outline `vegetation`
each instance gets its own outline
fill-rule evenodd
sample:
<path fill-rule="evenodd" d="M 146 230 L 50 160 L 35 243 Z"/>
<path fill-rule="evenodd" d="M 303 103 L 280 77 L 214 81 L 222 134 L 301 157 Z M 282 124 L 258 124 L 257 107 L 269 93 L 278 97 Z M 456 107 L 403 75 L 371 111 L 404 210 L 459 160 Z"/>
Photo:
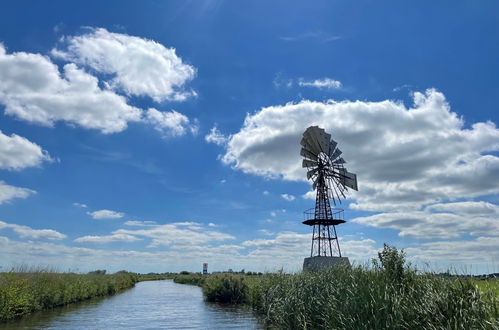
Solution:
<path fill-rule="evenodd" d="M 172 279 L 178 274 L 174 273 L 150 273 L 146 274 L 138 274 L 138 281 L 150 281 L 161 280 Z"/>
<path fill-rule="evenodd" d="M 173 281 L 176 283 L 183 284 L 195 285 L 203 287 L 205 279 L 208 276 L 197 273 L 195 273 L 181 272 L 181 273 L 173 277 Z"/>
<path fill-rule="evenodd" d="M 203 293 L 208 301 L 222 303 L 239 304 L 244 303 L 249 301 L 249 289 L 245 276 L 239 275 L 232 275 L 220 274 L 207 277 L 202 286 L 203 290 Z"/>
<path fill-rule="evenodd" d="M 267 325 L 273 328 L 292 329 L 483 329 L 499 329 L 499 313 L 497 295 L 483 284 L 479 287 L 475 286 L 476 280 L 469 278 L 448 278 L 426 273 L 420 273 L 405 261 L 405 253 L 385 244 L 385 247 L 371 266 L 339 266 L 316 272 L 305 272 L 298 274 L 266 274 L 262 276 L 249 276 L 226 274 L 194 277 L 190 274 L 189 283 L 201 286 L 208 301 L 236 304 L 246 303 L 262 315 Z M 496 282 L 491 281 L 492 288 L 497 289 Z M 176 278 L 176 283 L 183 283 Z"/>
<path fill-rule="evenodd" d="M 65 273 L 58 273 L 45 269 L 30 270 L 24 269 L 19 269 L 8 272 L 0 273 L 0 321 L 15 318 L 39 310 L 49 309 L 99 296 L 111 295 L 133 286 L 139 280 L 137 274 L 121 271 L 107 276 L 103 270 L 94 271 L 87 274 Z"/>

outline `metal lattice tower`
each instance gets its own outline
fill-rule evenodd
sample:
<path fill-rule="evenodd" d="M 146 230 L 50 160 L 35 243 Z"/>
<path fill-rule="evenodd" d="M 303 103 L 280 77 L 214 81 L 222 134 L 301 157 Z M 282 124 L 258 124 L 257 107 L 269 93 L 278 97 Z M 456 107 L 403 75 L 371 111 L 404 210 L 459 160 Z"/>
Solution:
<path fill-rule="evenodd" d="M 316 199 L 315 208 L 305 211 L 305 220 L 303 223 L 313 227 L 311 251 L 311 257 L 316 256 L 342 256 L 337 233 L 336 226 L 345 222 L 343 209 L 331 208 L 330 198 L 336 206 L 336 201 L 341 202 L 341 197 L 345 198 L 345 192 L 348 186 L 357 191 L 357 182 L 356 175 L 347 171 L 344 167 L 345 160 L 339 157 L 342 152 L 336 147 L 337 143 L 322 129 L 316 126 L 311 126 L 304 132 L 301 144 L 303 147 L 300 154 L 306 158 L 303 161 L 302 166 L 307 168 L 307 178 L 313 180 L 313 188 L 316 189 Z"/>

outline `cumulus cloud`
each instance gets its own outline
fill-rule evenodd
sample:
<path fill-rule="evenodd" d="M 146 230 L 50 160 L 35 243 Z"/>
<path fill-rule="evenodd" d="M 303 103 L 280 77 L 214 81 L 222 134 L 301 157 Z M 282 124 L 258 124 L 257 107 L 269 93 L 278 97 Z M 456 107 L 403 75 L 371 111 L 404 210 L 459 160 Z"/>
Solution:
<path fill-rule="evenodd" d="M 125 234 L 111 234 L 113 235 L 94 236 L 90 235 L 77 238 L 73 241 L 80 243 L 97 243 L 101 244 L 113 242 L 133 242 L 141 240 L 141 239 L 131 235 Z"/>
<path fill-rule="evenodd" d="M 13 199 L 18 198 L 24 199 L 30 196 L 31 195 L 36 193 L 36 191 L 27 188 L 23 188 L 9 185 L 5 183 L 6 182 L 0 180 L 0 205 L 4 203 L 8 202 Z"/>
<path fill-rule="evenodd" d="M 28 167 L 39 166 L 44 161 L 52 161 L 47 151 L 43 150 L 40 146 L 32 142 L 25 138 L 15 134 L 11 134 L 10 136 L 3 134 L 0 130 L 0 169 L 13 170 L 20 170 Z"/>
<path fill-rule="evenodd" d="M 499 236 L 489 236 L 487 237 L 481 236 L 473 239 L 464 241 L 462 240 L 438 241 L 424 243 L 417 247 L 409 247 L 405 249 L 412 259 L 427 263 L 432 262 L 441 264 L 444 263 L 443 267 L 451 267 L 455 268 L 457 264 L 465 264 L 467 269 L 458 269 L 461 273 L 465 271 L 467 273 L 471 272 L 476 274 L 477 270 L 468 268 L 483 265 L 487 266 L 496 265 L 499 259 Z M 491 272 L 490 268 L 486 267 L 482 267 L 478 273 Z"/>
<path fill-rule="evenodd" d="M 64 239 L 66 235 L 51 229 L 34 229 L 28 226 L 19 225 L 15 224 L 11 224 L 1 221 L 0 222 L 0 230 L 5 229 L 10 229 L 20 236 L 22 238 L 26 238 L 38 240 L 39 239 L 55 240 L 59 240 Z"/>
<path fill-rule="evenodd" d="M 216 125 L 211 128 L 210 133 L 205 136 L 205 140 L 206 142 L 215 144 L 221 146 L 225 145 L 227 142 L 228 138 L 221 133 L 218 129 Z"/>
<path fill-rule="evenodd" d="M 61 47 L 53 49 L 51 53 L 55 57 L 90 67 L 97 72 L 114 76 L 107 84 L 113 89 L 123 91 L 128 95 L 149 96 L 156 101 L 171 100 L 182 101 L 189 97 L 196 96 L 195 92 L 191 90 L 185 90 L 184 85 L 195 77 L 196 69 L 192 66 L 184 63 L 182 59 L 178 57 L 174 48 L 167 48 L 161 44 L 151 40 L 124 34 L 110 32 L 103 28 L 89 28 L 88 32 L 78 36 L 66 36 L 61 39 Z"/>
<path fill-rule="evenodd" d="M 472 216 L 479 215 L 499 215 L 499 206 L 494 204 L 482 201 L 466 201 L 464 202 L 444 203 L 440 203 L 431 205 L 426 208 L 427 211 L 438 212 L 448 212 L 455 213 Z"/>
<path fill-rule="evenodd" d="M 91 212 L 86 212 L 94 219 L 115 219 L 122 218 L 124 215 L 124 213 L 114 211 L 105 209 L 100 210 Z"/>
<path fill-rule="evenodd" d="M 153 108 L 149 108 L 145 114 L 145 121 L 153 125 L 156 130 L 161 133 L 163 137 L 171 137 L 180 136 L 184 135 L 189 130 L 192 134 L 196 134 L 198 130 L 198 127 L 196 123 L 191 123 L 188 117 L 174 110 L 161 112 Z"/>
<path fill-rule="evenodd" d="M 252 249 L 248 252 L 248 256 L 252 258 L 260 258 L 265 259 L 277 256 L 278 262 L 287 261 L 295 265 L 297 259 L 302 262 L 304 251 L 310 251 L 311 238 L 310 234 L 302 234 L 294 232 L 280 232 L 274 238 L 266 239 L 257 239 L 245 241 L 241 244 Z M 353 260 L 367 260 L 376 254 L 375 241 L 371 239 L 351 240 L 340 239 L 340 244 L 343 254 L 348 256 Z"/>
<path fill-rule="evenodd" d="M 222 241 L 236 239 L 232 235 L 209 229 L 197 222 L 176 222 L 167 224 L 153 226 L 141 229 L 118 229 L 111 234 L 123 234 L 137 236 L 152 239 L 148 247 L 168 246 L 177 247 L 181 246 L 183 247 L 191 245 L 193 241 L 197 244 L 202 244 L 212 242 Z"/>
<path fill-rule="evenodd" d="M 281 194 L 281 197 L 286 200 L 288 201 L 292 201 L 295 200 L 295 196 L 290 194 Z"/>
<path fill-rule="evenodd" d="M 312 87 L 322 89 L 337 89 L 342 87 L 342 83 L 340 81 L 329 78 L 325 78 L 321 79 L 317 79 L 309 81 L 302 79 L 298 80 L 298 85 L 302 87 Z"/>
<path fill-rule="evenodd" d="M 141 113 L 139 109 L 128 105 L 125 98 L 108 90 L 104 90 L 99 87 L 97 78 L 76 67 L 73 63 L 65 64 L 62 76 L 57 66 L 46 57 L 41 55 L 22 52 L 7 54 L 4 46 L 0 43 L 0 78 L 2 82 L 0 86 L 0 103 L 5 106 L 5 113 L 27 121 L 49 126 L 59 120 L 78 125 L 85 128 L 97 129 L 104 133 L 112 133 L 119 132 L 125 129 L 129 121 L 139 121 Z"/>
<path fill-rule="evenodd" d="M 413 211 L 382 213 L 364 217 L 359 217 L 352 220 L 354 222 L 373 227 L 395 229 L 399 231 L 399 236 L 408 236 L 420 239 L 428 239 L 441 238 L 443 239 L 456 238 L 466 235 L 476 236 L 480 235 L 485 236 L 494 233 L 499 233 L 499 213 L 466 213 L 460 213 L 459 206 L 455 209 L 451 202 L 450 205 L 439 204 L 439 210 L 451 210 L 451 212 L 440 212 L 432 213 L 427 210 L 423 211 Z M 494 212 L 499 208 L 494 204 Z M 476 209 L 470 208 L 468 210 L 476 211 Z"/>
<path fill-rule="evenodd" d="M 301 167 L 300 147 L 299 142 L 303 132 L 309 125 L 318 125 L 332 134 L 342 150 L 349 170 L 358 174 L 359 192 L 353 192 L 348 195 L 356 200 L 350 206 L 359 210 L 380 211 L 407 209 L 418 209 L 425 205 L 460 198 L 469 198 L 499 192 L 499 186 L 496 179 L 499 175 L 499 158 L 490 153 L 499 150 L 499 131 L 493 122 L 473 123 L 470 128 L 464 128 L 464 120 L 452 112 L 443 94 L 430 88 L 424 93 L 414 92 L 414 104 L 409 109 L 401 103 L 393 101 L 371 102 L 352 101 L 334 102 L 317 102 L 307 101 L 263 108 L 256 113 L 248 114 L 240 131 L 230 136 L 222 161 L 244 172 L 267 177 L 289 180 L 306 180 L 305 172 Z"/>

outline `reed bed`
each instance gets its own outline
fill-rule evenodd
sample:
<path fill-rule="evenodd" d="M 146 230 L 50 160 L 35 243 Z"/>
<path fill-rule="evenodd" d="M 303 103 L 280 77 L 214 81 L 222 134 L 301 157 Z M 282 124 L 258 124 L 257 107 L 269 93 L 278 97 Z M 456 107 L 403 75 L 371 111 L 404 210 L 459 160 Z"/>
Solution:
<path fill-rule="evenodd" d="M 377 259 L 370 265 L 342 266 L 334 267 L 318 272 L 305 272 L 297 274 L 267 274 L 257 277 L 222 275 L 207 276 L 200 285 L 208 301 L 236 304 L 248 304 L 261 315 L 268 327 L 279 329 L 499 329 L 499 314 L 497 297 L 493 290 L 477 287 L 474 280 L 467 278 L 446 278 L 428 273 L 422 273 L 405 263 L 405 254 L 390 246 L 386 246 Z"/>
<path fill-rule="evenodd" d="M 58 273 L 48 269 L 18 269 L 8 272 L 0 273 L 0 321 L 11 319 L 40 310 L 48 309 L 89 299 L 93 297 L 111 295 L 123 290 L 134 286 L 138 279 L 136 274 L 123 271 L 114 274 L 108 275 L 103 271 L 92 272 L 87 274 L 65 273 Z"/>

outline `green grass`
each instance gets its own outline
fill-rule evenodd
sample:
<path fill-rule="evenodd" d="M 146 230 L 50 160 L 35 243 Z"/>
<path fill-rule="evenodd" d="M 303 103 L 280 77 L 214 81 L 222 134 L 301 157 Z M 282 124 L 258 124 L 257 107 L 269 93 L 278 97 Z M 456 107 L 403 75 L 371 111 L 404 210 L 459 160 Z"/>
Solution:
<path fill-rule="evenodd" d="M 105 271 L 98 271 L 87 274 L 65 273 L 58 273 L 48 270 L 33 270 L 19 269 L 8 272 L 0 273 L 0 321 L 11 319 L 25 315 L 35 311 L 53 308 L 89 299 L 93 297 L 111 295 L 133 286 L 138 281 L 138 277 L 133 273 L 123 271 L 106 276 Z"/>

